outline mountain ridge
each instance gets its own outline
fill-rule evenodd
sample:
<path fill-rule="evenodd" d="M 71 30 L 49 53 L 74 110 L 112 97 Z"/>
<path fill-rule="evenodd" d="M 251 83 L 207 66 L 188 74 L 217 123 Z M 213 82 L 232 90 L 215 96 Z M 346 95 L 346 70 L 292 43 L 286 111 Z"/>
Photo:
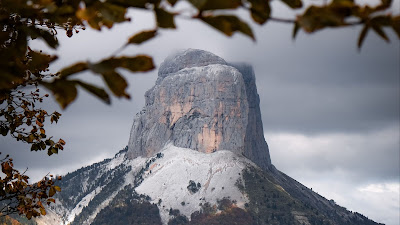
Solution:
<path fill-rule="evenodd" d="M 238 224 L 314 224 L 361 225 L 378 224 L 355 212 L 350 212 L 318 194 L 272 167 L 270 171 L 265 171 L 245 157 L 223 150 L 210 154 L 203 153 L 174 146 L 170 144 L 160 152 L 149 158 L 139 157 L 133 160 L 126 159 L 127 148 L 121 151 L 113 158 L 80 169 L 63 177 L 59 184 L 63 189 L 57 196 L 57 204 L 50 207 L 47 216 L 37 219 L 38 224 L 46 225 L 55 224 L 118 224 L 205 224 L 200 221 L 218 222 L 213 224 L 223 224 L 219 217 L 224 215 L 223 204 L 227 204 L 229 210 L 235 209 L 239 210 L 239 217 L 232 217 L 239 220 L 247 217 L 247 222 Z M 214 184 L 210 183 L 206 191 L 207 176 L 199 176 L 190 171 L 202 172 L 197 164 L 202 161 L 199 156 L 211 159 L 217 167 L 225 168 L 225 164 L 220 164 L 216 159 L 218 155 L 227 161 L 232 157 L 243 167 L 236 167 L 237 171 L 230 173 L 223 169 L 217 171 L 219 177 L 214 177 Z M 127 211 L 125 215 L 141 216 L 145 218 L 140 222 L 132 220 L 127 220 L 120 223 L 110 219 L 110 215 L 120 212 L 121 208 Z M 169 166 L 180 168 L 180 172 L 172 176 L 171 172 L 165 173 Z M 193 193 L 190 189 L 191 181 L 201 186 Z M 196 158 L 197 163 L 186 163 L 188 155 Z M 204 163 L 202 167 L 213 166 L 209 163 Z M 173 184 L 163 185 L 166 180 Z M 157 180 L 157 176 L 166 178 Z"/>

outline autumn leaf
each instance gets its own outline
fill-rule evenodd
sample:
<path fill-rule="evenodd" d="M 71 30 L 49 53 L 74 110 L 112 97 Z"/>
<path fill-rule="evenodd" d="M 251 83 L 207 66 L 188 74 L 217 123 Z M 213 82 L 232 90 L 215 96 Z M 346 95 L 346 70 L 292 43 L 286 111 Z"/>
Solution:
<path fill-rule="evenodd" d="M 212 16 L 202 17 L 201 19 L 208 24 L 227 35 L 228 36 L 232 36 L 234 32 L 238 31 L 248 36 L 254 40 L 255 40 L 254 34 L 253 33 L 250 27 L 244 22 L 235 16 L 229 15 L 222 15 L 220 16 Z"/>
<path fill-rule="evenodd" d="M 62 145 L 65 145 L 66 143 L 63 139 L 59 139 L 59 143 Z"/>
<path fill-rule="evenodd" d="M 155 37 L 157 33 L 157 30 L 149 30 L 147 31 L 143 31 L 137 34 L 136 34 L 128 39 L 128 44 L 140 44 L 144 42 L 149 40 L 150 39 Z"/>
<path fill-rule="evenodd" d="M 241 0 L 217 0 L 219 1 L 213 0 L 189 0 L 190 3 L 194 6 L 201 11 L 208 10 L 228 9 L 234 9 L 240 6 L 241 4 Z"/>
<path fill-rule="evenodd" d="M 114 60 L 114 64 L 118 67 L 127 69 L 131 71 L 132 72 L 144 72 L 149 71 L 155 68 L 152 58 L 148 56 L 144 55 L 136 55 L 138 56 L 130 57 L 125 57 L 115 58 Z"/>
<path fill-rule="evenodd" d="M 175 29 L 176 27 L 174 21 L 174 14 L 167 11 L 161 8 L 155 8 L 154 11 L 155 11 L 156 19 L 158 27 L 165 28 L 170 28 Z"/>
<path fill-rule="evenodd" d="M 87 63 L 82 62 L 78 62 L 80 63 L 77 63 L 62 69 L 59 73 L 60 74 L 60 78 L 64 78 L 77 73 L 84 71 L 88 69 L 88 67 Z"/>
<path fill-rule="evenodd" d="M 42 216 L 46 215 L 46 210 L 44 208 L 40 208 L 41 215 L 44 215 Z"/>
<path fill-rule="evenodd" d="M 77 95 L 76 82 L 66 80 L 62 79 L 57 79 L 50 83 L 46 82 L 42 82 L 43 85 L 51 91 L 54 95 L 57 101 L 61 106 L 64 109 L 75 99 Z"/>
<path fill-rule="evenodd" d="M 110 98 L 106 91 L 103 89 L 87 83 L 77 80 L 74 81 L 81 86 L 83 88 L 90 93 L 94 95 L 100 99 L 107 104 L 110 104 L 111 102 Z"/>
<path fill-rule="evenodd" d="M 49 197 L 53 197 L 55 195 L 56 191 L 55 187 L 53 185 L 49 190 L 49 195 L 48 193 Z"/>
<path fill-rule="evenodd" d="M 250 9 L 251 15 L 254 21 L 259 24 L 263 24 L 269 19 L 271 11 L 269 3 L 269 1 L 259 0 L 250 0 L 248 1 L 252 4 L 251 5 Z"/>
<path fill-rule="evenodd" d="M 125 79 L 118 73 L 114 71 L 110 71 L 108 72 L 102 73 L 102 76 L 107 85 L 114 94 L 115 96 L 120 97 L 124 97 L 128 98 L 130 97 L 125 91 L 128 85 Z"/>

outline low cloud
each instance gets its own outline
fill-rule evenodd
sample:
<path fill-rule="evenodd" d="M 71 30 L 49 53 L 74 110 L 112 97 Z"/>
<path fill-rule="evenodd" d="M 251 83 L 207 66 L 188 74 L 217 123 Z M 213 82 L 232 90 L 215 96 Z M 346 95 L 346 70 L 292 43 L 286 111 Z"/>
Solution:
<path fill-rule="evenodd" d="M 272 163 L 280 170 L 327 198 L 333 199 L 340 205 L 363 214 L 374 220 L 391 225 L 398 224 L 400 208 L 398 204 L 400 200 L 399 179 L 400 158 L 399 153 L 399 132 L 398 127 L 392 126 L 382 130 L 368 133 L 354 134 L 338 134 L 307 135 L 296 133 L 264 133 L 269 144 Z"/>

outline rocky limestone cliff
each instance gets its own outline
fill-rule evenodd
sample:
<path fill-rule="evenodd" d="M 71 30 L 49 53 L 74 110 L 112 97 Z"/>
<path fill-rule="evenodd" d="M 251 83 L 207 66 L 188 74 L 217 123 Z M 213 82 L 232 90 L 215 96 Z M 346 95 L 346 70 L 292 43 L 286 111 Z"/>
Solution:
<path fill-rule="evenodd" d="M 171 143 L 175 146 L 191 149 L 206 153 L 210 153 L 220 150 L 229 150 L 237 154 L 246 156 L 262 168 L 267 169 L 271 163 L 267 144 L 264 139 L 259 103 L 259 97 L 256 89 L 254 73 L 250 65 L 242 64 L 228 64 L 221 58 L 211 53 L 202 50 L 188 49 L 168 57 L 160 66 L 157 82 L 155 86 L 145 93 L 146 104 L 143 110 L 136 115 L 131 132 L 127 156 L 131 159 L 141 156 L 148 157 L 153 155 L 160 151 L 167 143 Z"/>

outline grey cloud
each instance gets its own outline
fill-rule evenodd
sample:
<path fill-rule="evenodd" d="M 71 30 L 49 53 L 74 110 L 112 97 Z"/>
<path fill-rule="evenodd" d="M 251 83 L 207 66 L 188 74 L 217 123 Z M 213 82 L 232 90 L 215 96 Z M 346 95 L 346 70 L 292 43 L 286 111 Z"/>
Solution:
<path fill-rule="evenodd" d="M 399 178 L 399 162 L 400 158 L 398 149 L 400 148 L 398 140 L 399 132 L 397 126 L 393 126 L 382 130 L 361 134 L 345 134 L 341 133 L 335 134 L 306 135 L 293 133 L 266 133 L 266 138 L 269 143 L 272 162 L 278 168 L 291 175 L 305 177 L 309 174 L 318 175 L 322 177 L 331 177 L 327 174 L 332 174 L 338 171 L 353 184 L 367 184 L 371 182 L 397 182 Z"/>
<path fill-rule="evenodd" d="M 277 146 L 267 136 L 272 156 L 272 161 L 278 168 L 300 180 L 309 176 L 310 180 L 326 175 L 331 183 L 336 181 L 331 172 L 340 169 L 351 179 L 359 177 L 363 182 L 371 181 L 393 180 L 398 178 L 398 149 L 399 138 L 392 134 L 386 145 L 383 136 L 368 135 L 393 127 L 399 128 L 399 64 L 400 60 L 398 40 L 390 33 L 393 42 L 388 44 L 376 37 L 371 31 L 368 35 L 361 52 L 357 52 L 356 43 L 360 28 L 322 31 L 312 35 L 301 33 L 294 42 L 291 38 L 292 26 L 271 23 L 261 27 L 253 25 L 258 42 L 253 42 L 242 35 L 234 35 L 232 39 L 226 37 L 206 25 L 191 21 L 177 20 L 178 30 L 163 30 L 157 38 L 140 46 L 129 46 L 120 55 L 151 54 L 158 66 L 171 53 L 179 49 L 196 48 L 210 51 L 230 62 L 248 62 L 254 66 L 261 103 L 264 131 L 268 134 L 291 133 L 312 137 L 339 134 L 351 137 L 361 136 L 366 145 L 357 144 L 352 147 L 353 151 L 346 151 L 344 139 L 337 139 L 330 151 L 312 152 L 319 149 L 300 149 L 296 158 L 290 158 L 281 148 L 288 148 L 288 143 L 284 142 Z M 133 98 L 129 101 L 114 99 L 112 106 L 107 106 L 87 94 L 81 92 L 77 101 L 64 112 L 59 124 L 50 127 L 48 131 L 55 137 L 63 137 L 67 142 L 66 150 L 55 156 L 48 157 L 46 153 L 29 152 L 28 146 L 0 136 L 0 146 L 3 153 L 11 153 L 17 167 L 23 170 L 28 166 L 33 177 L 39 178 L 48 172 L 65 173 L 106 157 L 110 157 L 127 144 L 134 115 L 144 106 L 144 92 L 154 84 L 157 75 L 156 71 L 137 75 L 121 71 L 129 81 L 129 91 Z M 75 35 L 70 39 L 60 35 L 60 58 L 54 66 L 53 71 L 80 60 L 95 61 L 110 55 L 124 43 L 131 34 L 140 29 L 151 29 L 153 25 L 152 16 L 139 12 L 131 24 L 125 24 L 101 32 L 87 30 Z M 92 75 L 83 75 L 84 79 L 99 85 L 101 80 Z M 53 102 L 45 106 L 53 110 L 58 110 L 58 106 Z M 303 171 L 295 172 L 298 165 L 303 167 Z M 348 180 L 341 180 L 347 184 L 355 185 Z M 277 152 L 283 154 L 279 158 Z"/>

